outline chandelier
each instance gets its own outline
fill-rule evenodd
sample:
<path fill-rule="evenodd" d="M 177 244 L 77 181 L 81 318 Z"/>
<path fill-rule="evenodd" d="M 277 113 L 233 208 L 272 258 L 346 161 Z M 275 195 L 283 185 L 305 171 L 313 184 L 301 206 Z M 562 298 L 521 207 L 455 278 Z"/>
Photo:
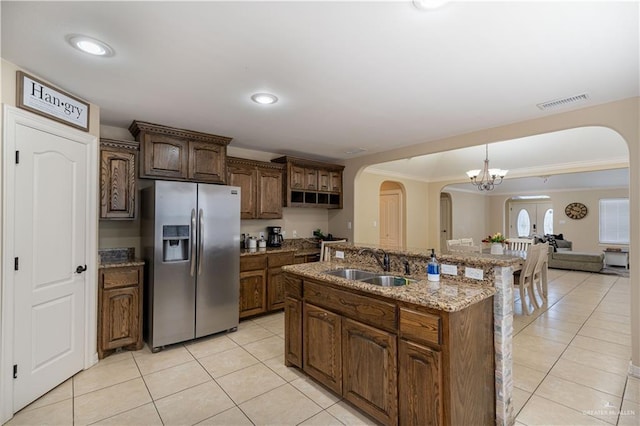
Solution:
<path fill-rule="evenodd" d="M 482 170 L 478 169 L 466 171 L 466 173 L 473 185 L 477 186 L 478 190 L 483 191 L 489 191 L 493 190 L 495 185 L 499 185 L 502 181 L 504 177 L 508 172 L 508 170 L 496 169 L 489 169 L 488 149 L 488 145 L 486 145 L 486 157 L 484 161 L 484 166 Z"/>

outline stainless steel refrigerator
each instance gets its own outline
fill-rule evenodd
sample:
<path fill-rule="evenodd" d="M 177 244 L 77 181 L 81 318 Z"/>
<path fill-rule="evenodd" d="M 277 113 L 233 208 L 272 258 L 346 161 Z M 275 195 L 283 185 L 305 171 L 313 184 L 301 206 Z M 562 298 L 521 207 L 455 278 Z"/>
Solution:
<path fill-rule="evenodd" d="M 144 292 L 144 338 L 154 353 L 163 346 L 237 328 L 239 317 L 238 303 L 239 295 L 240 201 L 240 187 L 168 181 L 152 181 L 151 186 L 142 190 L 141 209 L 142 251 L 146 266 L 146 278 Z"/>

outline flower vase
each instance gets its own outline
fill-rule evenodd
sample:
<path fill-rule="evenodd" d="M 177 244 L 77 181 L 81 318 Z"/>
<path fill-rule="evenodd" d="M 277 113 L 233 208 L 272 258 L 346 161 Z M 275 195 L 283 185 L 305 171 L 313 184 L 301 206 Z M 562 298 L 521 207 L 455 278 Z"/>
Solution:
<path fill-rule="evenodd" d="M 490 253 L 493 254 L 500 255 L 504 254 L 504 248 L 502 243 L 492 243 L 490 249 Z"/>

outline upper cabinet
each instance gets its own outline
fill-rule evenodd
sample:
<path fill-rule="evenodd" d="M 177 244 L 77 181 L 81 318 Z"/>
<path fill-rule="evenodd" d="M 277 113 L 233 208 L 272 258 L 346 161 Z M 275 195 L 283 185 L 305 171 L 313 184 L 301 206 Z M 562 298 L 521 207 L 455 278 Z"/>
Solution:
<path fill-rule="evenodd" d="M 100 208 L 100 219 L 134 219 L 136 214 L 136 175 L 135 168 L 138 142 L 122 141 L 102 138 L 100 142 L 100 191 L 101 195 Z"/>
<path fill-rule="evenodd" d="M 170 127 L 139 121 L 133 121 L 129 129 L 140 145 L 140 167 L 139 174 L 141 178 L 180 180 L 226 184 L 226 148 L 231 138 Z"/>
<path fill-rule="evenodd" d="M 282 218 L 283 199 L 282 195 L 284 165 L 237 158 L 227 157 L 227 181 L 229 185 L 241 187 L 241 219 L 277 219 Z"/>
<path fill-rule="evenodd" d="M 288 207 L 315 207 L 337 209 L 341 209 L 343 204 L 342 183 L 342 174 L 344 166 L 291 157 L 281 157 L 271 161 L 286 165 L 284 189 L 284 205 Z"/>

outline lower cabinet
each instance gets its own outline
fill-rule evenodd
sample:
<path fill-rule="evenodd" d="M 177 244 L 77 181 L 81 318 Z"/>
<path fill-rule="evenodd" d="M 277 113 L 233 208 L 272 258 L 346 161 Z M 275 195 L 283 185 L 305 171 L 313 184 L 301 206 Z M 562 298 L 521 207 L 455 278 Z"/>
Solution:
<path fill-rule="evenodd" d="M 342 395 L 342 347 L 341 316 L 305 302 L 303 310 L 303 352 L 304 356 L 303 367 L 305 372 L 337 393 Z"/>
<path fill-rule="evenodd" d="M 443 424 L 442 396 L 441 359 L 441 354 L 436 350 L 401 339 L 398 346 L 399 382 L 399 392 L 398 396 L 400 419 L 402 425 L 418 426 Z"/>
<path fill-rule="evenodd" d="M 239 317 L 243 318 L 284 308 L 285 304 L 285 279 L 282 266 L 294 263 L 294 252 L 289 252 L 240 256 L 240 270 L 239 285 L 240 289 L 239 300 Z"/>
<path fill-rule="evenodd" d="M 343 378 L 342 392 L 345 399 L 349 401 L 373 417 L 386 424 L 392 424 L 397 423 L 398 400 L 396 372 L 397 360 L 397 339 L 395 335 L 344 317 L 342 323 L 342 356 Z"/>
<path fill-rule="evenodd" d="M 134 266 L 132 267 L 124 267 L 104 268 L 100 269 L 98 300 L 99 305 L 98 326 L 98 353 L 100 360 L 118 348 L 137 350 L 141 349 L 143 345 L 142 336 L 142 293 L 143 273 L 142 266 Z"/>
<path fill-rule="evenodd" d="M 296 366 L 368 415 L 385 425 L 458 425 L 495 423 L 495 399 L 493 331 L 493 300 L 489 298 L 456 312 L 441 311 L 338 287 L 290 273 L 285 273 L 285 363 L 289 366 Z"/>

